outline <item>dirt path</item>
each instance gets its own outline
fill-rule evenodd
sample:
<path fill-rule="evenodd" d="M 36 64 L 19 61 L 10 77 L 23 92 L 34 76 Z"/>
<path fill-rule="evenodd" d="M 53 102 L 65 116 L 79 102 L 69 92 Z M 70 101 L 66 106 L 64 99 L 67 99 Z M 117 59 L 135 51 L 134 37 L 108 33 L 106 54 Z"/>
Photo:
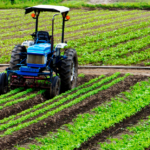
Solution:
<path fill-rule="evenodd" d="M 0 67 L 0 72 L 5 71 L 5 69 L 8 67 Z"/>
<path fill-rule="evenodd" d="M 81 73 L 83 73 L 87 75 L 98 75 L 112 73 L 118 72 L 123 73 L 130 73 L 134 75 L 141 75 L 150 76 L 150 70 L 143 70 L 129 69 L 79 69 L 78 71 L 79 75 Z"/>
<path fill-rule="evenodd" d="M 79 69 L 78 71 L 79 75 L 81 73 L 83 73 L 87 75 L 98 75 L 112 73 L 118 72 L 123 73 L 130 73 L 134 75 L 141 75 L 150 76 L 150 70 L 145 70 L 139 69 L 141 70 L 131 69 Z M 0 72 L 4 71 L 6 67 L 0 67 Z"/>

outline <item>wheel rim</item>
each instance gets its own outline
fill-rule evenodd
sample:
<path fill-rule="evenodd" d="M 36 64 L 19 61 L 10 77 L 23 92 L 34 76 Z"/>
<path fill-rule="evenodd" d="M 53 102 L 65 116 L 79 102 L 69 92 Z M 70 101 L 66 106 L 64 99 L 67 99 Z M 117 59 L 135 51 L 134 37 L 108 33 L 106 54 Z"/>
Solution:
<path fill-rule="evenodd" d="M 70 79 L 72 87 L 72 89 L 75 85 L 76 81 L 76 69 L 75 62 L 73 60 L 71 67 L 71 75 Z"/>
<path fill-rule="evenodd" d="M 59 95 L 60 89 L 60 80 L 58 80 L 56 86 L 56 95 Z"/>

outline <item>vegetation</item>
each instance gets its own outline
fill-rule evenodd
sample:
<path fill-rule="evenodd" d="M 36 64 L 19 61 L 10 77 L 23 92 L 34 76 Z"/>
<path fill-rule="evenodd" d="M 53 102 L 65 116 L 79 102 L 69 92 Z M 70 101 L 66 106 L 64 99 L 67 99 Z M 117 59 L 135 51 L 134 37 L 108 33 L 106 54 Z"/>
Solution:
<path fill-rule="evenodd" d="M 132 87 L 130 92 L 123 92 L 125 98 L 120 98 L 119 96 L 114 98 L 109 102 L 107 102 L 104 104 L 93 109 L 95 113 L 95 114 L 86 113 L 82 115 L 78 115 L 78 116 L 75 120 L 74 118 L 73 124 L 67 124 L 63 126 L 67 127 L 67 131 L 64 129 L 59 129 L 56 134 L 51 132 L 49 137 L 41 138 L 36 138 L 37 142 L 40 143 L 40 146 L 33 144 L 35 145 L 29 145 L 29 148 L 33 150 L 36 149 L 70 149 L 78 148 L 80 147 L 82 143 L 86 142 L 90 138 L 101 132 L 107 128 L 114 126 L 117 123 L 129 117 L 134 115 L 141 110 L 146 106 L 148 106 L 150 102 L 149 98 L 150 94 L 150 79 L 147 83 L 147 81 L 143 81 L 139 83 L 136 84 Z M 145 126 L 138 127 L 134 127 L 131 131 L 135 131 L 139 134 L 132 136 L 133 135 L 124 136 L 124 139 L 120 140 L 115 139 L 116 145 L 113 141 L 115 140 L 113 140 L 111 144 L 103 144 L 102 147 L 104 149 L 132 149 L 136 147 L 137 149 L 137 144 L 139 145 L 141 149 L 146 148 L 150 146 L 148 135 L 149 137 L 149 127 L 145 122 Z M 114 82 L 123 80 L 130 74 L 126 74 L 125 76 L 117 79 L 112 82 Z M 144 135 L 142 136 L 137 136 L 139 135 Z M 127 148 L 127 144 L 129 145 Z M 149 121 L 146 122 L 149 123 Z M 139 132 L 142 131 L 144 132 Z"/>
<path fill-rule="evenodd" d="M 80 77 L 84 78 L 85 76 L 86 75 L 82 73 L 77 76 Z"/>
<path fill-rule="evenodd" d="M 136 10 L 128 11 L 110 11 L 106 10 L 98 11 L 99 10 L 87 11 L 81 10 L 81 13 L 75 10 L 70 12 L 71 20 L 66 23 L 66 27 L 65 32 L 67 33 L 65 36 L 65 40 L 68 40 L 68 47 L 74 47 L 77 51 L 78 55 L 79 65 L 93 64 L 94 65 L 134 65 L 140 64 L 145 65 L 149 65 L 150 58 L 149 47 L 149 27 L 150 19 L 148 11 L 140 11 Z M 2 27 L 0 31 L 2 33 L 0 38 L 1 48 L 1 54 L 0 63 L 9 63 L 10 59 L 11 52 L 15 44 L 21 43 L 25 40 L 32 40 L 30 35 L 34 30 L 34 26 L 33 19 L 27 15 L 23 19 L 19 20 L 22 16 L 23 11 L 17 10 L 14 18 L 14 14 L 10 14 L 10 20 L 5 19 L 10 12 L 2 12 L 7 15 L 1 16 Z M 53 15 L 49 13 L 41 13 L 39 24 L 39 30 L 44 30 L 51 31 L 51 24 L 49 24 L 49 19 Z M 60 42 L 61 36 L 61 15 L 55 20 L 55 35 L 57 35 L 57 38 L 55 38 L 55 43 Z M 20 26 L 17 30 L 16 25 Z M 46 23 L 49 26 L 45 26 Z"/>
<path fill-rule="evenodd" d="M 0 8 L 4 9 L 13 8 L 26 8 L 27 7 L 36 5 L 41 4 L 54 4 L 62 2 L 62 0 L 0 0 Z"/>

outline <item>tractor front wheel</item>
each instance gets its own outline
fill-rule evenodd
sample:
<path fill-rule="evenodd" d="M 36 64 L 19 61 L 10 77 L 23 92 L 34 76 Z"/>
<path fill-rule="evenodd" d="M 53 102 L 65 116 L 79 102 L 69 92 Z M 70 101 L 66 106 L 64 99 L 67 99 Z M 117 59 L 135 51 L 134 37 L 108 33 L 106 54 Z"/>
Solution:
<path fill-rule="evenodd" d="M 62 63 L 59 70 L 59 74 L 61 79 L 61 92 L 64 92 L 73 88 L 76 87 L 77 82 L 78 70 L 78 63 L 77 54 L 75 50 L 70 48 L 66 50 L 64 54 L 66 57 L 67 55 L 67 59 L 62 60 Z"/>
<path fill-rule="evenodd" d="M 52 80 L 50 90 L 50 98 L 52 98 L 60 94 L 60 78 L 57 76 L 53 77 Z"/>

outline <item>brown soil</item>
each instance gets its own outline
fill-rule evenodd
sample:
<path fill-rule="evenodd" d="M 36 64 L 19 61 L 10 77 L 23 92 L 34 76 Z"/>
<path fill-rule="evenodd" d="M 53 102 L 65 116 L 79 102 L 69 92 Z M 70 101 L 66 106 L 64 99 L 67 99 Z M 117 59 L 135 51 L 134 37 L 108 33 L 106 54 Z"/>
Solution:
<path fill-rule="evenodd" d="M 126 127 L 127 127 L 137 124 L 140 120 L 145 118 L 150 115 L 150 105 L 145 108 L 144 108 L 139 112 L 134 115 L 123 120 L 122 122 L 115 124 L 115 127 L 111 127 L 102 132 L 103 133 L 98 134 L 94 137 L 90 139 L 85 143 L 82 144 L 80 148 L 74 150 L 87 150 L 85 149 L 92 150 L 99 150 L 100 148 L 99 144 L 98 143 L 107 141 L 107 138 L 111 136 L 115 136 L 116 138 L 121 134 L 130 133 L 126 131 Z"/>
<path fill-rule="evenodd" d="M 85 76 L 85 78 L 79 78 L 78 85 L 79 87 L 79 85 L 89 81 L 89 80 L 94 78 L 98 76 L 91 75 L 89 76 Z M 43 113 L 41 114 L 37 115 L 22 122 L 23 123 L 28 122 L 37 118 L 43 115 Z M 69 101 L 73 101 L 71 100 L 73 99 L 69 100 L 60 105 L 56 106 L 57 107 L 52 108 L 49 110 L 45 112 L 44 111 L 45 115 L 48 111 L 51 111 L 55 109 L 56 109 L 62 105 L 66 105 L 64 104 L 71 102 Z M 55 103 L 60 100 L 60 99 L 56 99 L 55 101 L 48 103 L 39 108 L 40 109 L 41 109 L 48 106 L 49 105 L 53 104 L 54 103 Z M 44 96 L 40 95 L 41 96 L 37 96 L 36 99 L 41 99 L 44 101 L 42 102 L 46 101 L 46 98 Z M 16 120 L 21 117 L 25 115 L 21 115 L 14 118 L 14 120 Z M 66 96 L 62 96 L 61 99 L 64 98 L 68 96 L 67 94 Z M 31 111 L 28 113 L 26 113 L 26 115 L 30 113 L 32 113 L 35 111 Z M 4 130 L 1 132 L 0 130 L 0 134 L 1 134 L 6 131 Z M 74 91 L 69 94 L 72 94 L 76 92 L 77 91 Z M 35 100 L 35 98 L 30 100 L 34 102 Z M 82 95 L 78 95 L 76 98 L 80 97 Z M 22 107 L 22 103 L 17 104 L 20 106 L 21 105 Z M 13 109 L 13 110 L 16 108 L 14 108 L 16 106 L 13 106 L 12 110 Z M 9 111 L 5 112 L 3 113 L 5 114 L 9 113 L 7 112 Z M 17 125 L 11 126 L 12 127 L 16 126 L 19 124 L 15 124 Z M 89 87 L 92 85 L 89 85 L 85 87 Z M 24 104 L 27 108 L 29 107 Z M 101 80 L 101 79 L 97 81 L 97 82 Z M 9 122 L 4 122 L 7 123 Z M 93 83 L 95 83 L 94 81 Z M 37 108 L 36 110 L 38 110 Z M 4 109 L 3 111 L 5 111 Z M 8 115 L 9 117 L 9 114 Z"/>
<path fill-rule="evenodd" d="M 2 119 L 11 115 L 17 114 L 18 113 L 28 108 L 33 107 L 33 106 L 43 102 L 46 100 L 42 98 L 44 97 L 41 95 L 36 96 L 35 98 L 24 101 L 13 105 L 8 107 L 3 108 L 0 112 L 0 119 Z"/>
<path fill-rule="evenodd" d="M 35 97 L 36 98 L 31 99 L 21 102 L 18 103 L 11 106 L 6 107 L 1 110 L 0 111 L 0 119 L 2 119 L 11 115 L 14 115 L 22 111 L 27 109 L 28 108 L 34 107 L 33 106 L 43 102 L 47 100 L 46 99 L 44 95 L 39 95 Z M 91 79 L 96 77 L 96 75 L 89 75 L 91 76 L 86 76 L 85 78 L 81 78 L 77 79 L 79 80 L 78 82 L 78 86 L 82 84 L 83 84 Z M 26 94 L 26 96 L 32 94 L 30 93 L 28 94 Z M 32 93 L 34 93 L 33 91 Z"/>
<path fill-rule="evenodd" d="M 84 73 L 86 75 L 98 75 L 110 73 L 120 72 L 121 73 L 130 73 L 134 75 L 139 75 L 150 76 L 150 70 L 144 70 L 140 69 L 142 70 L 134 69 L 79 69 L 78 71 L 79 75 L 80 73 Z"/>
<path fill-rule="evenodd" d="M 52 117 L 50 117 L 42 121 L 25 128 L 12 134 L 0 139 L 0 147 L 5 148 L 7 148 L 14 145 L 15 144 L 22 142 L 26 139 L 36 136 L 38 136 L 39 132 L 41 134 L 47 133 L 49 131 L 54 131 L 60 127 L 60 126 L 69 122 L 79 114 L 82 113 L 84 113 L 97 106 L 106 101 L 107 101 L 111 100 L 109 99 L 115 96 L 121 92 L 127 90 L 129 90 L 130 86 L 134 85 L 137 82 L 147 79 L 147 77 L 145 76 L 130 76 L 125 79 L 125 80 L 120 82 L 106 90 L 102 91 L 97 94 L 86 99 L 86 101 L 81 102 L 77 104 L 58 113 Z"/>
<path fill-rule="evenodd" d="M 81 74 L 82 73 L 86 75 L 98 75 L 112 73 L 118 72 L 123 73 L 130 73 L 134 75 L 139 75 L 150 76 L 150 70 L 138 69 L 78 69 L 78 74 Z M 8 67 L 0 67 L 0 72 L 5 71 L 5 69 Z M 80 83 L 81 82 L 77 83 L 80 84 Z M 88 78 L 87 76 L 86 78 Z"/>

